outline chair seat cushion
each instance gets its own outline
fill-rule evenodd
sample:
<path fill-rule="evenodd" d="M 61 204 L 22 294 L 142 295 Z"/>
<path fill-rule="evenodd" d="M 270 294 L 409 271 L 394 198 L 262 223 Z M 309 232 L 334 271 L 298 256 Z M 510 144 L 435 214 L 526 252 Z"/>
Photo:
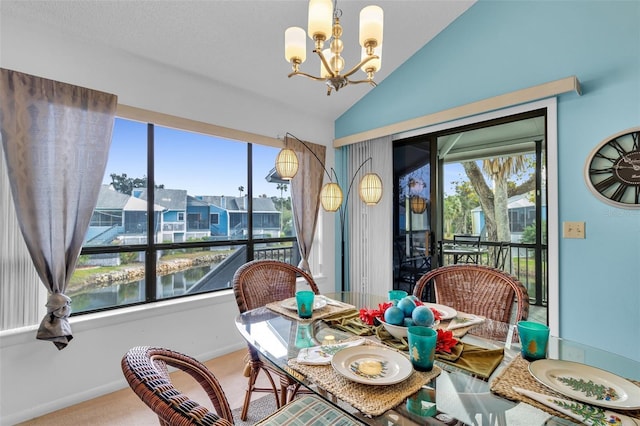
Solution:
<path fill-rule="evenodd" d="M 306 395 L 298 398 L 281 408 L 273 414 L 259 422 L 255 425 L 282 425 L 301 426 L 310 425 L 319 426 L 358 426 L 362 425 L 337 408 L 331 405 L 318 397 L 310 395 Z"/>

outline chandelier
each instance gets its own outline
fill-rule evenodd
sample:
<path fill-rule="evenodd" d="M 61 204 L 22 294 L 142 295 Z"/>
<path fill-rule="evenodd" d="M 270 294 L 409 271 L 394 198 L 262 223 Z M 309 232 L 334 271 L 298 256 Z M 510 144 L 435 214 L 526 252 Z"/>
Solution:
<path fill-rule="evenodd" d="M 343 31 L 339 21 L 343 11 L 337 8 L 337 0 L 333 5 L 331 0 L 310 0 L 308 12 L 308 35 L 314 42 L 315 46 L 313 52 L 317 54 L 320 59 L 320 73 L 317 77 L 299 70 L 300 65 L 306 60 L 306 34 L 303 28 L 297 27 L 290 27 L 285 32 L 285 59 L 292 64 L 292 72 L 287 76 L 301 75 L 317 81 L 324 81 L 327 86 L 327 95 L 331 94 L 332 90 L 336 91 L 349 84 L 368 83 L 377 86 L 373 80 L 375 72 L 381 68 L 381 56 L 383 36 L 383 10 L 379 6 L 371 5 L 362 9 L 360 13 L 360 21 L 359 42 L 361 46 L 361 61 L 347 72 L 341 75 L 345 65 L 341 53 L 344 47 L 341 38 Z M 360 69 L 368 75 L 365 80 L 349 80 L 351 76 L 356 73 Z M 330 39 L 330 48 L 324 50 L 325 42 Z"/>

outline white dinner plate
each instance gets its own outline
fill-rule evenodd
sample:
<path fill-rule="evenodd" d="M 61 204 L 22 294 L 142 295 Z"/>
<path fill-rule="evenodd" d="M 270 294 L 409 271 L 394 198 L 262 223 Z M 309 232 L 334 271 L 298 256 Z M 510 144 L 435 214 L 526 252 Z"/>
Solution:
<path fill-rule="evenodd" d="M 426 303 L 425 301 L 424 305 L 436 310 L 441 313 L 441 320 L 448 320 L 456 317 L 458 312 L 454 309 L 448 306 L 439 304 L 431 303 Z"/>
<path fill-rule="evenodd" d="M 287 309 L 293 310 L 297 310 L 297 306 L 296 297 L 286 299 L 281 302 L 281 306 Z M 314 297 L 314 301 L 313 308 L 315 310 L 323 308 L 327 305 L 327 301 L 323 298 L 318 297 Z"/>
<path fill-rule="evenodd" d="M 576 362 L 557 360 L 544 359 L 532 362 L 529 366 L 530 374 L 541 383 L 562 394 L 579 401 L 598 406 L 616 409 L 631 410 L 640 409 L 640 388 L 631 382 L 619 376 L 604 370 Z"/>
<path fill-rule="evenodd" d="M 394 350 L 383 347 L 371 345 L 361 345 L 343 349 L 334 354 L 331 363 L 335 371 L 347 378 L 353 381 L 364 384 L 373 385 L 389 385 L 401 382 L 411 375 L 413 368 L 409 359 L 402 354 Z"/>

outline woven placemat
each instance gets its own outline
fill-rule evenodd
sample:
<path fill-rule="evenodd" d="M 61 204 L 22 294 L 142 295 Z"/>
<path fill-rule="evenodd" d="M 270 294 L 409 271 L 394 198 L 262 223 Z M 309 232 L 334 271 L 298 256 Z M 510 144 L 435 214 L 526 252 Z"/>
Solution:
<path fill-rule="evenodd" d="M 298 315 L 296 310 L 288 309 L 282 306 L 281 307 L 282 301 L 276 301 L 278 302 L 273 302 L 266 305 L 267 308 L 279 314 L 296 320 L 302 322 L 309 322 L 325 318 L 326 317 L 347 311 L 351 311 L 357 309 L 353 305 L 342 303 L 338 306 L 328 304 L 319 309 L 314 309 L 311 319 L 301 319 Z"/>
<path fill-rule="evenodd" d="M 405 381 L 388 386 L 368 385 L 354 382 L 344 377 L 335 371 L 331 365 L 312 366 L 298 363 L 294 358 L 288 361 L 290 367 L 306 376 L 308 380 L 357 409 L 366 415 L 377 416 L 403 403 L 405 399 L 419 390 L 422 386 L 438 376 L 441 371 L 436 365 L 430 372 L 422 372 L 414 371 Z M 381 346 L 369 341 L 367 344 Z"/>
<path fill-rule="evenodd" d="M 530 363 L 518 354 L 513 360 L 490 384 L 490 390 L 494 393 L 498 395 L 511 400 L 524 402 L 548 413 L 556 416 L 575 421 L 574 419 L 552 409 L 513 390 L 513 385 L 522 388 L 554 397 L 567 399 L 567 396 L 554 391 L 537 381 L 530 373 L 528 369 Z M 640 418 L 640 410 L 620 410 L 620 412 L 628 416 L 636 418 Z M 640 382 L 629 380 L 636 384 L 640 384 Z"/>

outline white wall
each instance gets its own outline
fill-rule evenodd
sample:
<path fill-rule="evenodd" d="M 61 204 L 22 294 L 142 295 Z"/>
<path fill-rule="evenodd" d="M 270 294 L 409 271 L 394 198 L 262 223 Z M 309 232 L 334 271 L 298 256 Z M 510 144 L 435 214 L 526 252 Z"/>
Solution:
<path fill-rule="evenodd" d="M 35 340 L 36 327 L 0 334 L 0 424 L 13 424 L 127 386 L 120 368 L 120 359 L 128 348 L 137 345 L 161 345 L 187 353 L 202 360 L 225 354 L 246 346 L 232 322 L 239 311 L 230 290 L 219 294 L 202 296 L 175 302 L 164 302 L 116 313 L 78 317 L 71 320 L 74 338 L 68 347 L 59 352 L 52 343 Z M 0 63 L 2 67 L 116 94 L 122 104 L 273 137 L 290 132 L 308 140 L 330 146 L 333 135 L 333 124 L 295 110 L 287 109 L 242 91 L 223 87 L 211 80 L 189 75 L 123 54 L 102 46 L 92 46 L 2 15 L 0 25 Z M 334 268 L 333 248 L 334 236 L 331 231 L 319 237 L 327 253 L 315 253 L 316 272 L 322 272 L 317 282 L 323 292 L 333 292 L 332 272 Z M 319 230 L 333 230 L 334 215 L 322 214 Z M 333 165 L 334 152 L 330 148 L 327 153 L 327 165 Z"/>
<path fill-rule="evenodd" d="M 139 345 L 164 346 L 194 355 L 197 359 L 206 360 L 245 347 L 244 341 L 235 330 L 234 320 L 238 312 L 232 290 L 225 290 L 223 294 L 201 296 L 189 302 L 181 301 L 136 307 L 123 312 L 73 318 L 71 322 L 74 337 L 68 347 L 60 351 L 51 343 L 35 340 L 37 326 L 4 335 L 0 341 L 0 374 L 2 378 L 0 399 L 2 418 L 0 424 L 13 424 L 94 397 L 128 386 L 120 368 L 120 361 L 127 349 Z"/>

